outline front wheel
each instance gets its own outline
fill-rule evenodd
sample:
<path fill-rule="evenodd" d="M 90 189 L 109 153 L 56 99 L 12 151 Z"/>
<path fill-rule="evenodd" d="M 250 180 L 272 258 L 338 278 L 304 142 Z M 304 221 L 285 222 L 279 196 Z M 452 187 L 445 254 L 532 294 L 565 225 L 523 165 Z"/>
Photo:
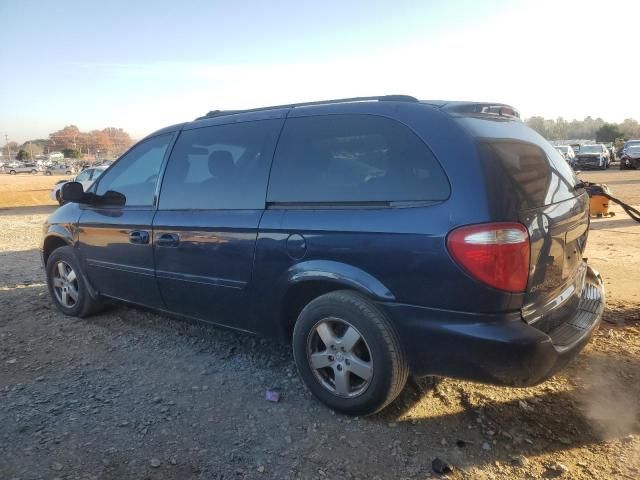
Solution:
<path fill-rule="evenodd" d="M 33 169 L 29 172 L 33 175 L 36 175 L 37 174 L 37 170 L 35 169 Z"/>
<path fill-rule="evenodd" d="M 320 400 L 334 410 L 353 415 L 369 415 L 381 410 L 396 398 L 405 386 L 408 375 L 408 364 L 398 337 L 386 315 L 376 305 L 361 294 L 351 291 L 335 291 L 321 296 L 310 302 L 301 312 L 294 327 L 293 340 L 294 358 L 300 375 L 311 392 Z"/>
<path fill-rule="evenodd" d="M 99 300 L 90 296 L 88 286 L 72 248 L 67 246 L 56 249 L 52 252 L 47 261 L 46 270 L 48 288 L 51 296 L 57 308 L 66 315 L 80 317 L 84 317 L 99 310 L 102 304 Z"/>
<path fill-rule="evenodd" d="M 52 174 L 52 172 L 50 171 L 45 171 L 44 174 L 48 176 L 51 176 Z"/>
<path fill-rule="evenodd" d="M 16 173 L 16 171 L 14 170 L 10 170 L 10 172 L 8 172 L 12 175 L 15 175 Z"/>

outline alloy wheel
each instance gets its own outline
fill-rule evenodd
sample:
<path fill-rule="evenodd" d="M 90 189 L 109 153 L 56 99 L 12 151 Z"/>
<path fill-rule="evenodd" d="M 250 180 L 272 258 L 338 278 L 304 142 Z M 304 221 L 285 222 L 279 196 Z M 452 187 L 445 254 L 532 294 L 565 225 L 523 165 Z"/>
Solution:
<path fill-rule="evenodd" d="M 335 395 L 348 398 L 356 397 L 364 393 L 369 385 L 373 376 L 373 361 L 370 349 L 364 338 L 357 329 L 346 320 L 331 317 L 320 320 L 309 332 L 307 340 L 307 359 L 314 374 L 321 385 Z"/>
<path fill-rule="evenodd" d="M 77 276 L 72 267 L 67 262 L 59 261 L 55 265 L 53 271 L 53 290 L 57 300 L 64 308 L 72 308 L 77 304 L 79 297 Z"/>

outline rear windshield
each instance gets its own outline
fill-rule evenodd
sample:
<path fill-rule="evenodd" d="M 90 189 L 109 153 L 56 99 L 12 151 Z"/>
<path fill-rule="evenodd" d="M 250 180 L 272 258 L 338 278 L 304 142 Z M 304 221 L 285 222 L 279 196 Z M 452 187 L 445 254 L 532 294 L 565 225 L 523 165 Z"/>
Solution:
<path fill-rule="evenodd" d="M 597 145 L 586 145 L 581 148 L 580 153 L 601 153 L 603 148 Z"/>
<path fill-rule="evenodd" d="M 572 198 L 576 196 L 574 187 L 577 182 L 576 175 L 561 154 L 540 135 L 519 121 L 498 119 L 481 119 L 470 117 L 460 117 L 459 120 L 467 130 L 476 136 L 483 161 L 490 194 L 499 197 L 494 199 L 498 202 L 509 202 L 519 211 L 551 204 Z"/>

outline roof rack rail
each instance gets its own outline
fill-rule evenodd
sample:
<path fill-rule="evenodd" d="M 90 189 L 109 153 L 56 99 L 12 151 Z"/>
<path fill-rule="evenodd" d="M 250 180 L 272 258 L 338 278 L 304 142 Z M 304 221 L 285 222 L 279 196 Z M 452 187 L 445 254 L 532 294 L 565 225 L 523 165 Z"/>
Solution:
<path fill-rule="evenodd" d="M 198 120 L 240 113 L 256 112 L 282 108 L 292 108 L 309 106 L 335 104 L 338 103 L 363 102 L 368 101 L 386 101 L 409 102 L 416 103 L 420 101 L 416 98 L 408 95 L 385 95 L 381 96 L 357 97 L 337 99 L 288 104 L 240 110 L 214 110 L 210 111 L 205 115 L 195 119 Z"/>
<path fill-rule="evenodd" d="M 481 114 L 492 115 L 517 119 L 521 119 L 520 114 L 517 109 L 509 105 L 499 103 L 477 102 L 451 102 L 442 106 L 443 110 L 454 113 Z"/>

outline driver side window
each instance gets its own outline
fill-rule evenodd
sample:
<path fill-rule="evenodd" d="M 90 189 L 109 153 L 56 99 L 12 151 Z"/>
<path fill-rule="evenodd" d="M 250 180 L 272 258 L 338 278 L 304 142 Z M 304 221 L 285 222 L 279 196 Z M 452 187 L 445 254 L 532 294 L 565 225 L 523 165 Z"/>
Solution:
<path fill-rule="evenodd" d="M 152 206 L 155 188 L 159 172 L 166 149 L 171 139 L 171 134 L 157 136 L 144 141 L 133 147 L 125 156 L 121 157 L 115 165 L 100 178 L 96 193 L 102 195 L 108 191 L 117 191 L 126 197 L 126 206 Z"/>

